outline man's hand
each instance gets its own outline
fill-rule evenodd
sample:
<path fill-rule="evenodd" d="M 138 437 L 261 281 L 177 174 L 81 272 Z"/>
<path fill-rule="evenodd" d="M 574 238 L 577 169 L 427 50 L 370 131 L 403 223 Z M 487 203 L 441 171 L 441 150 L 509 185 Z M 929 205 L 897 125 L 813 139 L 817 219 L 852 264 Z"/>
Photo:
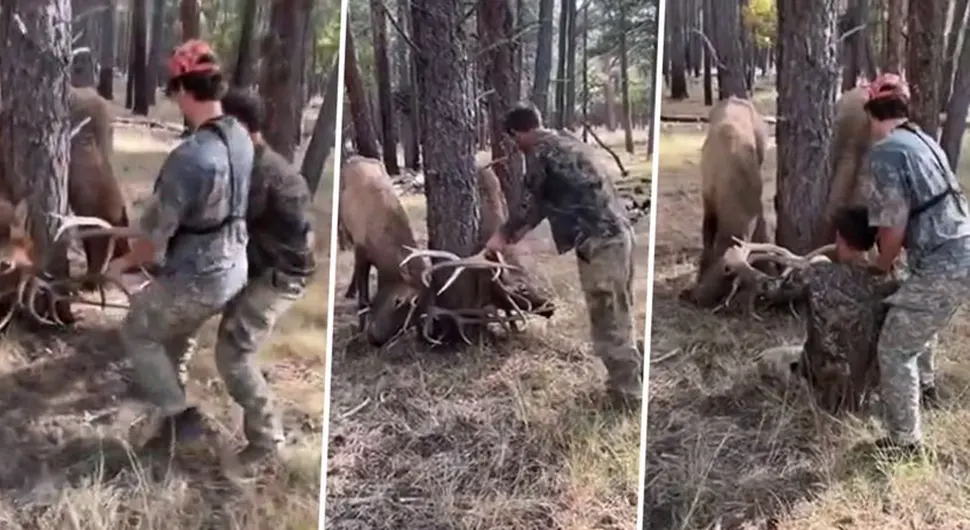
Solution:
<path fill-rule="evenodd" d="M 508 241 L 501 232 L 496 232 L 489 238 L 485 245 L 485 250 L 486 250 L 498 253 L 503 253 L 508 244 Z"/>

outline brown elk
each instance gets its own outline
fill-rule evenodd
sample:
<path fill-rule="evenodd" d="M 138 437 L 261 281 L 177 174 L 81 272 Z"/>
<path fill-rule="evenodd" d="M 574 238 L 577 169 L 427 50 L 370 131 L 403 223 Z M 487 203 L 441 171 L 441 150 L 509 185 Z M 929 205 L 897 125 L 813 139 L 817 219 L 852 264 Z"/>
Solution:
<path fill-rule="evenodd" d="M 703 219 L 702 226 L 702 251 L 695 285 L 682 293 L 683 297 L 705 307 L 716 304 L 726 293 L 728 284 L 716 264 L 735 237 L 758 242 L 768 242 L 768 236 L 762 201 L 763 179 L 760 171 L 765 158 L 767 135 L 767 126 L 752 102 L 732 96 L 717 103 L 710 111 L 708 131 L 702 149 L 701 158 Z M 762 265 L 767 271 L 770 267 Z"/>
<path fill-rule="evenodd" d="M 422 333 L 426 339 L 434 341 L 429 334 L 432 322 L 439 317 L 453 319 L 461 329 L 463 324 L 507 321 L 513 318 L 509 314 L 523 307 L 544 316 L 551 316 L 552 310 L 547 302 L 523 285 L 511 285 L 502 280 L 505 273 L 518 267 L 514 264 L 493 261 L 478 255 L 468 258 L 437 250 L 418 250 L 408 217 L 381 163 L 376 160 L 354 155 L 347 160 L 341 170 L 339 218 L 348 243 L 353 247 L 355 260 L 353 277 L 346 296 L 357 295 L 360 327 L 373 345 L 382 345 L 423 320 Z M 478 297 L 468 310 L 447 310 L 434 305 L 435 292 L 431 287 L 431 276 L 436 270 L 455 268 L 453 275 L 438 294 L 450 285 L 461 272 L 468 269 L 487 270 L 490 274 L 480 277 Z M 504 196 L 501 201 L 486 197 L 483 201 L 482 224 L 494 226 L 497 221 L 488 217 L 493 214 L 504 219 L 504 211 L 495 212 L 487 205 L 504 204 Z M 371 266 L 378 271 L 378 292 L 370 300 L 369 273 Z M 428 258 L 441 258 L 447 261 L 431 265 Z M 480 187 L 487 188 L 490 183 L 482 181 L 480 171 Z M 506 311 L 506 317 L 499 316 L 498 311 Z"/>

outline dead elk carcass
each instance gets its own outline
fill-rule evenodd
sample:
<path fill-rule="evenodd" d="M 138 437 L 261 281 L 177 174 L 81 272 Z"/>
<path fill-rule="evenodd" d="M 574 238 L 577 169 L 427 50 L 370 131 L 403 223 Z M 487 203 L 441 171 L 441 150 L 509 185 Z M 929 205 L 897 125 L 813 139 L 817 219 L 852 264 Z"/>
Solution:
<path fill-rule="evenodd" d="M 107 263 L 78 277 L 54 278 L 48 273 L 50 260 L 39 255 L 26 227 L 27 219 L 27 201 L 21 200 L 16 205 L 0 197 L 0 330 L 4 329 L 19 312 L 23 312 L 37 323 L 64 326 L 76 321 L 69 309 L 73 302 L 91 303 L 80 298 L 82 289 L 86 284 L 93 283 L 97 285 L 113 284 L 130 298 L 130 293 L 120 279 L 105 274 Z M 90 237 L 107 238 L 108 252 L 119 242 L 132 235 L 128 227 L 115 227 L 103 219 L 79 216 L 65 216 L 54 240 L 58 241 L 70 237 L 83 241 Z M 101 306 L 106 308 L 105 292 L 101 289 Z M 64 307 L 69 308 L 65 315 Z"/>
<path fill-rule="evenodd" d="M 728 285 L 722 269 L 717 265 L 723 254 L 732 244 L 734 238 L 759 242 L 768 242 L 767 230 L 762 201 L 763 180 L 761 170 L 765 157 L 767 138 L 767 127 L 763 118 L 751 102 L 732 96 L 717 103 L 710 111 L 708 131 L 701 152 L 702 196 L 703 215 L 702 228 L 702 251 L 695 285 L 682 293 L 682 297 L 704 307 L 713 306 L 727 294 Z"/>
<path fill-rule="evenodd" d="M 509 320 L 509 315 L 500 315 L 498 311 L 532 310 L 544 316 L 552 316 L 552 306 L 526 286 L 512 286 L 507 281 L 518 262 L 511 253 L 504 264 L 477 256 L 462 258 L 443 251 L 419 250 L 407 215 L 382 164 L 377 160 L 352 155 L 341 168 L 339 207 L 340 222 L 347 243 L 354 250 L 354 273 L 345 297 L 356 295 L 360 326 L 372 344 L 381 346 L 412 326 L 420 328 L 425 339 L 433 341 L 429 334 L 434 319 L 444 317 L 461 324 L 484 323 Z M 481 280 L 478 299 L 469 302 L 467 309 L 444 309 L 434 305 L 435 292 L 431 286 L 431 275 L 435 270 L 455 268 L 455 275 L 466 270 L 478 271 Z M 370 297 L 369 272 L 372 267 L 377 270 L 378 288 L 374 298 Z M 483 212 L 483 224 L 489 223 L 488 216 L 493 214 L 504 217 L 503 212 Z M 428 260 L 433 257 L 447 260 L 433 265 Z M 495 202 L 486 198 L 482 202 L 486 205 Z"/>
<path fill-rule="evenodd" d="M 755 272 L 753 264 L 765 261 L 773 262 L 783 268 L 783 277 L 796 268 L 813 267 L 810 274 L 790 290 L 779 290 L 781 300 L 770 300 L 774 303 L 794 303 L 805 306 L 806 336 L 799 359 L 790 366 L 792 371 L 806 380 L 824 409 L 834 414 L 844 410 L 854 412 L 863 408 L 872 392 L 878 387 L 879 375 L 877 348 L 879 337 L 887 312 L 885 298 L 898 289 L 899 281 L 880 275 L 873 275 L 868 267 L 851 263 L 833 263 L 825 256 L 835 246 L 830 244 L 815 250 L 803 257 L 773 244 L 756 244 L 740 242 L 738 246 L 732 248 L 723 256 L 726 267 L 736 274 L 739 289 L 760 289 L 755 284 L 760 281 L 778 281 Z"/>

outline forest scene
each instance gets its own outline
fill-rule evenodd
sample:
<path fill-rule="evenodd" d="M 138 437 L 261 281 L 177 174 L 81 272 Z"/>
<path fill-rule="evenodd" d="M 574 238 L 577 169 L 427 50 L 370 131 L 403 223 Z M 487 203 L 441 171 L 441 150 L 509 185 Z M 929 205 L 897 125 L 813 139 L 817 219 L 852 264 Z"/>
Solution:
<path fill-rule="evenodd" d="M 405 1 L 350 0 L 346 38 L 344 152 L 341 159 L 335 287 L 326 515 L 327 528 L 468 528 L 545 529 L 628 528 L 635 525 L 639 484 L 640 414 L 602 407 L 605 369 L 590 350 L 589 320 L 573 254 L 557 255 L 546 221 L 505 253 L 521 265 L 520 276 L 471 265 L 445 292 L 434 294 L 453 272 L 445 258 L 427 269 L 430 293 L 408 298 L 408 278 L 425 278 L 421 270 L 407 268 L 412 247 L 472 256 L 519 202 L 523 175 L 522 156 L 501 126 L 505 115 L 518 101 L 531 101 L 542 115 L 545 126 L 585 141 L 612 179 L 636 231 L 634 300 L 637 337 L 642 337 L 649 232 L 650 154 L 658 2 L 585 0 Z M 516 329 L 488 328 L 487 317 L 518 299 L 528 319 Z M 365 251 L 376 253 L 377 287 L 354 265 Z M 401 324 L 393 328 L 410 332 L 409 323 L 418 322 L 414 333 L 376 333 L 381 318 Z M 513 291 L 495 290 L 505 280 L 518 280 Z M 432 295 L 435 305 L 425 310 L 416 302 Z"/>
<path fill-rule="evenodd" d="M 788 370 L 801 351 L 809 318 L 792 311 L 746 313 L 733 303 L 691 304 L 702 246 L 703 200 L 708 180 L 736 178 L 737 189 L 760 189 L 767 242 L 791 251 L 790 262 L 805 266 L 810 252 L 836 240 L 830 217 L 834 208 L 858 201 L 845 182 L 864 183 L 870 125 L 856 87 L 884 72 L 903 74 L 912 92 L 910 119 L 939 141 L 964 189 L 970 168 L 961 156 L 970 100 L 970 42 L 966 0 L 723 0 L 678 0 L 666 2 L 663 94 L 660 119 L 656 241 L 644 503 L 644 528 L 717 529 L 845 529 L 964 528 L 970 519 L 966 482 L 970 452 L 967 436 L 970 372 L 964 353 L 970 330 L 963 312 L 958 312 L 934 349 L 941 407 L 923 412 L 922 419 L 929 459 L 900 462 L 872 449 L 873 441 L 883 435 L 878 406 L 854 413 L 833 414 L 818 405 L 806 382 Z M 715 119 L 714 107 L 727 97 L 739 98 L 734 107 L 747 112 L 749 101 L 767 128 L 758 186 L 728 169 L 738 159 L 725 143 L 702 164 L 702 150 Z M 710 200 L 719 204 L 743 204 L 737 191 Z M 738 120 L 719 117 L 718 125 L 733 120 L 752 139 L 751 121 Z"/>
<path fill-rule="evenodd" d="M 12 529 L 194 529 L 317 528 L 324 391 L 333 153 L 337 105 L 340 2 L 336 0 L 275 1 L 237 0 L 12 0 L 0 6 L 0 91 L 2 95 L 0 122 L 0 251 L 3 257 L 1 308 L 15 315 L 6 324 L 0 354 L 2 385 L 0 446 L 7 459 L 0 476 L 0 527 Z M 164 457 L 143 451 L 139 443 L 140 426 L 128 403 L 134 401 L 130 370 L 116 331 L 128 305 L 118 288 L 108 288 L 108 308 L 103 309 L 93 293 L 84 293 L 65 309 L 76 321 L 52 326 L 58 307 L 34 309 L 12 285 L 17 274 L 49 282 L 68 281 L 85 269 L 84 252 L 54 237 L 65 215 L 127 207 L 127 216 L 110 220 L 115 226 L 137 221 L 164 159 L 187 133 L 179 107 L 164 95 L 167 58 L 176 45 L 196 37 L 212 42 L 232 85 L 257 89 L 268 109 L 267 143 L 297 164 L 317 197 L 316 247 L 322 265 L 304 297 L 287 312 L 260 353 L 262 368 L 277 398 L 288 439 L 279 459 L 255 477 L 237 477 L 222 463 L 244 444 L 240 409 L 227 394 L 212 357 L 218 317 L 202 327 L 188 371 L 187 394 L 219 428 L 217 443 Z M 18 226 L 9 212 L 20 199 L 28 201 L 27 231 Z M 5 267 L 25 248 L 39 256 L 28 269 Z M 120 200 L 99 191 L 121 188 Z M 73 189 L 92 189 L 77 201 Z M 105 128 L 106 138 L 90 132 Z"/>

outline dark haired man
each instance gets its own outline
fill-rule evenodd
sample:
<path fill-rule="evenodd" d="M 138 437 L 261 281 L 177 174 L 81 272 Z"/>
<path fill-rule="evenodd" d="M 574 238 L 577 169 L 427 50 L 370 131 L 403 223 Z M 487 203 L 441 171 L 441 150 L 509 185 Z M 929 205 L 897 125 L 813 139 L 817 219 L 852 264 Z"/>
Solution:
<path fill-rule="evenodd" d="M 643 354 L 635 344 L 633 315 L 636 307 L 632 290 L 634 233 L 624 208 L 617 200 L 612 181 L 585 144 L 566 134 L 543 128 L 539 113 L 531 105 L 518 105 L 506 114 L 504 128 L 526 156 L 527 166 L 521 205 L 510 211 L 509 220 L 486 242 L 486 250 L 501 251 L 510 243 L 516 243 L 544 219 L 548 219 L 557 250 L 561 255 L 575 248 L 578 261 L 580 281 L 585 295 L 591 327 L 594 353 L 602 359 L 608 372 L 608 392 L 611 404 L 626 408 L 639 406 L 642 394 L 642 372 Z"/>
<path fill-rule="evenodd" d="M 888 272 L 905 247 L 908 277 L 897 292 L 886 300 L 890 307 L 879 341 L 878 353 L 881 376 L 881 398 L 888 437 L 876 441 L 879 447 L 911 453 L 921 448 L 920 397 L 930 405 L 936 400 L 933 372 L 933 348 L 939 332 L 944 328 L 970 292 L 970 208 L 941 148 L 915 124 L 909 121 L 910 91 L 905 81 L 897 74 L 882 74 L 868 86 L 868 100 L 865 105 L 875 142 L 869 155 L 870 186 L 868 192 L 868 211 L 870 224 L 878 229 L 878 268 Z"/>
<path fill-rule="evenodd" d="M 162 418 L 160 430 L 150 444 L 159 445 L 202 434 L 206 422 L 197 408 L 188 404 L 177 370 L 185 361 L 192 338 L 208 319 L 222 312 L 228 302 L 240 292 L 247 280 L 246 246 L 248 239 L 245 221 L 253 160 L 253 145 L 245 129 L 235 119 L 224 115 L 220 101 L 226 86 L 219 64 L 209 44 L 193 39 L 177 47 L 169 61 L 166 94 L 177 103 L 194 132 L 169 154 L 159 173 L 150 202 L 140 220 L 141 237 L 134 238 L 130 253 L 113 260 L 108 271 L 115 274 L 130 267 L 153 262 L 163 262 L 160 272 L 149 285 L 135 295 L 120 331 L 121 343 L 132 362 L 136 383 L 145 399 L 157 408 Z M 234 396 L 248 393 L 251 401 L 260 390 L 244 375 L 251 371 L 243 365 L 219 363 L 219 370 Z"/>
<path fill-rule="evenodd" d="M 236 371 L 242 382 L 235 387 L 229 385 L 229 391 L 244 410 L 244 430 L 249 444 L 240 455 L 241 462 L 248 465 L 273 455 L 284 441 L 283 430 L 270 398 L 268 387 L 255 363 L 255 355 L 280 316 L 303 295 L 316 267 L 311 226 L 311 195 L 305 179 L 294 166 L 267 144 L 262 136 L 264 113 L 261 98 L 251 90 L 231 89 L 222 100 L 223 110 L 240 121 L 249 132 L 255 148 L 255 153 L 247 216 L 249 239 L 248 250 L 249 280 L 245 288 L 228 304 L 219 327 L 216 354 L 217 364 Z"/>

